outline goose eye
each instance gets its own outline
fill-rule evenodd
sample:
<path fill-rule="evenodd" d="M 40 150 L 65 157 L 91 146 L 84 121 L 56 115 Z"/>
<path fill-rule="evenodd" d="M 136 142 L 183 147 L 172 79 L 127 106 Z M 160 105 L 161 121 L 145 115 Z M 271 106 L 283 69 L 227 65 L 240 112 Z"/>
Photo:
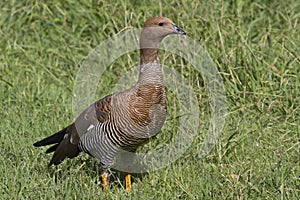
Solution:
<path fill-rule="evenodd" d="M 163 26 L 165 24 L 163 22 L 159 22 L 158 24 L 159 26 Z"/>

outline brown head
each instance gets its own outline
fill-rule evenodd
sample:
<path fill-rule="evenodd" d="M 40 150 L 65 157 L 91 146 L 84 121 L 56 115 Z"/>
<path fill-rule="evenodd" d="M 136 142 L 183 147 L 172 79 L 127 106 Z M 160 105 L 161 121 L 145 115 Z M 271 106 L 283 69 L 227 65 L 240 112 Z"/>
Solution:
<path fill-rule="evenodd" d="M 152 18 L 147 20 L 144 24 L 142 33 L 142 37 L 145 37 L 150 40 L 157 40 L 161 41 L 165 36 L 172 34 L 179 34 L 186 35 L 185 31 L 184 31 L 181 29 L 168 18 L 164 17 L 154 17 Z"/>
<path fill-rule="evenodd" d="M 143 29 L 141 35 L 140 46 L 141 50 L 141 59 L 143 59 L 142 57 L 147 57 L 147 53 L 148 54 L 150 61 L 146 58 L 145 58 L 144 62 L 141 60 L 141 63 L 149 62 L 151 62 L 151 56 L 153 60 L 158 58 L 156 56 L 160 43 L 165 36 L 172 34 L 177 34 L 186 35 L 186 32 L 180 28 L 168 18 L 164 17 L 154 17 L 149 19 L 144 23 Z"/>

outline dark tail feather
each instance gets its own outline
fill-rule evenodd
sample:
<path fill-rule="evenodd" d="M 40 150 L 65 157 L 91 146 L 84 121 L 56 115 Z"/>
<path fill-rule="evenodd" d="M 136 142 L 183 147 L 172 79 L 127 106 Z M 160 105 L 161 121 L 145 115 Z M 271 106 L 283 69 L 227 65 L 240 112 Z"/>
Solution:
<path fill-rule="evenodd" d="M 46 154 L 54 152 L 59 145 L 60 144 L 56 144 L 52 146 L 46 150 Z"/>
<path fill-rule="evenodd" d="M 79 154 L 80 150 L 79 149 L 78 144 L 73 144 L 68 140 L 70 139 L 64 139 L 62 142 L 49 148 L 45 153 L 55 151 L 51 160 L 48 166 L 51 166 L 52 164 L 57 165 L 61 163 L 66 157 L 70 158 L 74 158 L 75 157 Z"/>
<path fill-rule="evenodd" d="M 42 146 L 44 146 L 52 144 L 59 143 L 63 140 L 64 136 L 67 132 L 68 127 L 65 128 L 58 132 L 46 138 L 42 139 L 42 140 L 35 143 L 33 145 L 37 147 Z M 54 147 L 50 147 L 51 150 Z"/>
<path fill-rule="evenodd" d="M 52 164 L 57 165 L 61 163 L 66 157 L 70 158 L 74 158 L 75 157 L 79 154 L 80 150 L 78 146 L 79 140 L 79 136 L 74 123 L 69 126 L 54 134 L 42 140 L 35 143 L 34 144 L 35 147 L 50 145 L 50 144 L 54 144 L 54 145 L 47 149 L 46 153 L 49 153 L 54 152 L 53 156 L 48 166 L 51 166 Z"/>

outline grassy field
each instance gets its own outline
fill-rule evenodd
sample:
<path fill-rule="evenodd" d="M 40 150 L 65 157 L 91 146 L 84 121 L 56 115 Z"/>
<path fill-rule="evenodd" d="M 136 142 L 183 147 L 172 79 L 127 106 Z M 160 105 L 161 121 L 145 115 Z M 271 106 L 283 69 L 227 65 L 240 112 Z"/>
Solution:
<path fill-rule="evenodd" d="M 131 1 L 107 2 L 87 0 L 75 1 L 16 1 L 4 1 L 0 1 L 0 106 L 0 199 L 191 199 L 300 199 L 300 43 L 300 4 L 297 0 L 277 1 L 201 1 L 188 1 L 166 0 L 155 4 L 148 1 Z M 161 52 L 168 62 L 192 84 L 199 102 L 201 128 L 191 147 L 175 162 L 161 170 L 151 172 L 140 178 L 134 178 L 133 192 L 127 193 L 124 189 L 124 184 L 113 183 L 106 195 L 95 182 L 99 179 L 98 162 L 84 155 L 72 160 L 65 160 L 59 167 L 46 168 L 51 155 L 44 155 L 44 149 L 37 149 L 32 146 L 34 142 L 59 130 L 73 121 L 72 110 L 72 94 L 75 78 L 81 62 L 94 47 L 115 34 L 134 27 L 139 28 L 146 19 L 162 14 L 170 18 L 187 32 L 189 37 L 199 41 L 207 50 L 216 64 L 224 81 L 227 99 L 227 111 L 225 124 L 217 145 L 205 158 L 198 158 L 198 145 L 201 141 L 201 133 L 207 131 L 210 121 L 209 93 L 200 75 L 188 64 L 184 68 L 167 52 Z M 138 62 L 138 54 L 134 51 L 132 59 L 122 56 L 105 74 L 97 86 L 97 99 L 110 93 L 114 84 L 122 73 Z M 169 99 L 169 115 L 165 130 L 177 127 L 172 126 L 177 107 Z M 158 137 L 156 143 L 167 142 L 162 138 Z"/>

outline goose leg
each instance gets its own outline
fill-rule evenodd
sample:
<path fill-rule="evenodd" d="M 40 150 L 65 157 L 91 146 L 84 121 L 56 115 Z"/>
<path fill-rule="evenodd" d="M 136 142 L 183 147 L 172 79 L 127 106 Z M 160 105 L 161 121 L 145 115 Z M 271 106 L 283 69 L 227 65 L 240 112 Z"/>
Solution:
<path fill-rule="evenodd" d="M 126 190 L 126 191 L 130 191 L 131 189 L 131 177 L 130 173 L 127 172 L 125 176 Z"/>
<path fill-rule="evenodd" d="M 107 191 L 108 183 L 109 183 L 108 176 L 109 176 L 107 172 L 105 172 L 101 174 L 101 178 L 103 190 L 106 191 Z"/>

